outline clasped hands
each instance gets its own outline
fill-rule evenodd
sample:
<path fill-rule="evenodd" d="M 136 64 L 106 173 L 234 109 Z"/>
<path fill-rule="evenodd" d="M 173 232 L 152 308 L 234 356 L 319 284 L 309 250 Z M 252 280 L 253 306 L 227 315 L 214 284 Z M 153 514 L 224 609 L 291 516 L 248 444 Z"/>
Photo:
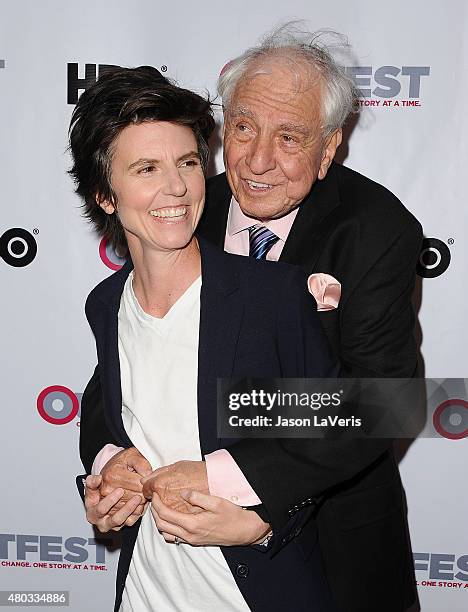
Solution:
<path fill-rule="evenodd" d="M 206 466 L 203 461 L 180 461 L 153 471 L 148 461 L 133 447 L 119 452 L 106 463 L 99 476 L 87 476 L 85 494 L 86 515 L 89 522 L 97 526 L 100 531 L 119 530 L 124 526 L 131 526 L 142 516 L 149 501 L 151 510 L 156 526 L 167 542 L 174 542 L 175 538 L 192 545 L 202 546 L 213 545 L 219 546 L 248 545 L 261 541 L 270 530 L 270 526 L 261 519 L 255 512 L 246 510 L 224 499 L 209 494 Z"/>

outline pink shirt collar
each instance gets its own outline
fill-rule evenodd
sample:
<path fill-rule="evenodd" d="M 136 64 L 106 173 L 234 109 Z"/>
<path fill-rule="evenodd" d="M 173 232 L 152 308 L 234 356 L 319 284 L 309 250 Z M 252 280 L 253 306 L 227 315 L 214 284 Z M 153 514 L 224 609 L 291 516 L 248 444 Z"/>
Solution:
<path fill-rule="evenodd" d="M 243 213 L 238 202 L 232 196 L 227 226 L 227 234 L 231 236 L 243 231 L 252 226 L 261 222 L 248 216 Z M 299 209 L 297 206 L 296 208 L 283 217 L 267 221 L 261 224 L 269 229 L 285 243 L 291 228 Z"/>

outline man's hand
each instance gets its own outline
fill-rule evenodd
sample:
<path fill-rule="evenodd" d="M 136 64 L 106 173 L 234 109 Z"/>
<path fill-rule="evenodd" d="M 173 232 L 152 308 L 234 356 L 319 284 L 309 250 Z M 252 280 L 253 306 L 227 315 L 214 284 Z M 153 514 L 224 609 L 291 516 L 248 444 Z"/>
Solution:
<path fill-rule="evenodd" d="M 107 462 L 101 471 L 102 481 L 99 491 L 102 498 L 106 497 L 118 488 L 123 489 L 123 493 L 117 503 L 109 509 L 111 515 L 123 508 L 125 504 L 137 494 L 140 494 L 140 502 L 135 510 L 135 514 L 138 518 L 143 514 L 146 504 L 142 492 L 141 478 L 147 476 L 152 473 L 151 466 L 147 460 L 134 446 L 123 450 L 117 453 Z"/>
<path fill-rule="evenodd" d="M 102 499 L 99 491 L 102 481 L 102 475 L 95 475 L 86 477 L 85 492 L 85 499 L 86 517 L 89 522 L 97 527 L 102 532 L 107 532 L 111 530 L 117 531 L 121 529 L 124 525 L 129 526 L 133 525 L 140 517 L 140 513 L 137 512 L 137 508 L 141 506 L 141 497 L 139 494 L 132 497 L 117 510 L 116 505 L 121 503 L 125 491 L 120 487 L 114 490 Z"/>
<path fill-rule="evenodd" d="M 180 494 L 181 491 L 189 489 L 208 495 L 209 491 L 207 474 L 205 461 L 180 461 L 158 469 L 153 472 L 149 478 L 142 479 L 143 487 L 143 494 L 146 499 L 151 499 L 155 492 L 165 505 L 179 512 L 191 513 L 195 513 L 199 511 L 196 507 L 186 501 Z"/>
<path fill-rule="evenodd" d="M 174 542 L 176 536 L 185 542 L 194 546 L 225 546 L 248 545 L 261 542 L 270 531 L 270 525 L 266 523 L 253 511 L 245 510 L 241 507 L 221 498 L 200 493 L 196 491 L 183 490 L 179 493 L 186 503 L 202 509 L 198 514 L 190 514 L 175 511 L 164 504 L 156 492 L 152 496 L 151 509 L 157 528 L 163 535 L 167 542 Z"/>

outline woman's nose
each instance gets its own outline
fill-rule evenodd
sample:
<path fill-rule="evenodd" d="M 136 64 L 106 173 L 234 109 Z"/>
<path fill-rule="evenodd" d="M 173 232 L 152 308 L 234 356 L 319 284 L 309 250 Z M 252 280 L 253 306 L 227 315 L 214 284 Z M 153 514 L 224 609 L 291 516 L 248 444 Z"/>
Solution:
<path fill-rule="evenodd" d="M 187 187 L 185 182 L 178 169 L 176 168 L 171 170 L 166 173 L 165 182 L 165 193 L 168 195 L 172 195 L 178 197 L 182 197 L 187 192 Z"/>

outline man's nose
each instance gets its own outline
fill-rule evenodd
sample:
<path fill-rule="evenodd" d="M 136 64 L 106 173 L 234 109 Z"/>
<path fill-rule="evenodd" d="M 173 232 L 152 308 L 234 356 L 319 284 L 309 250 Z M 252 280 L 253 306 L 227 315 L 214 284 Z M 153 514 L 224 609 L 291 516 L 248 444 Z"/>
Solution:
<path fill-rule="evenodd" d="M 271 139 L 261 135 L 257 135 L 255 139 L 250 144 L 246 157 L 246 163 L 253 174 L 259 175 L 275 168 L 276 164 L 274 148 L 274 144 Z"/>
<path fill-rule="evenodd" d="M 167 171 L 165 178 L 164 190 L 166 194 L 178 197 L 184 196 L 187 191 L 187 187 L 185 182 L 183 178 L 180 173 L 178 168 L 174 168 Z"/>

